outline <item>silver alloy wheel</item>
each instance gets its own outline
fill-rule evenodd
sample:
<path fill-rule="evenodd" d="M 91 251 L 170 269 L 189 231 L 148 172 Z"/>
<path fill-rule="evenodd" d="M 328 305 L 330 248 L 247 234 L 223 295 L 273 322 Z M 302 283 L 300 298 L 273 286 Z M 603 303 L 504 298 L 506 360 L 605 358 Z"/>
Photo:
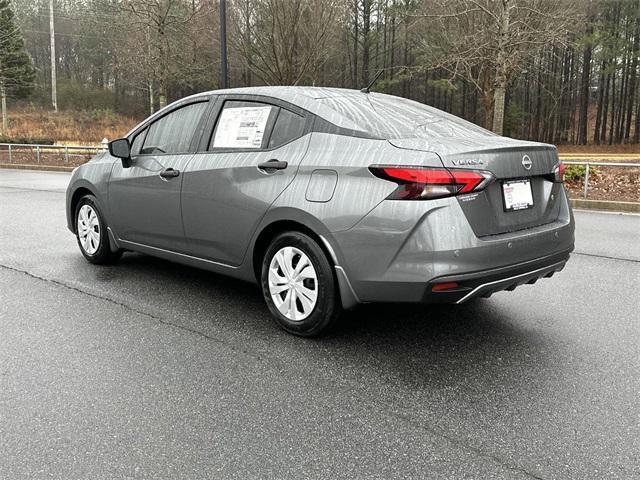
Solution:
<path fill-rule="evenodd" d="M 286 246 L 277 251 L 270 262 L 268 278 L 269 293 L 276 307 L 287 319 L 294 321 L 302 321 L 312 313 L 317 302 L 318 290 L 317 275 L 314 267 L 307 255 L 295 247 Z"/>
<path fill-rule="evenodd" d="M 100 243 L 100 224 L 96 211 L 89 205 L 85 204 L 80 209 L 78 213 L 77 224 L 77 229 L 78 235 L 82 249 L 89 255 L 93 255 L 98 250 Z"/>

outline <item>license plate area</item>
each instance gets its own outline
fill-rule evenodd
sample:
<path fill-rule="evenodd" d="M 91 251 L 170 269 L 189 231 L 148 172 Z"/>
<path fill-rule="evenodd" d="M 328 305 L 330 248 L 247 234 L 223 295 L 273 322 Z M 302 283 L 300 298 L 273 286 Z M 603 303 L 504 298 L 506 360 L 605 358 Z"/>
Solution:
<path fill-rule="evenodd" d="M 515 180 L 505 181 L 502 184 L 502 191 L 504 211 L 506 212 L 524 210 L 534 207 L 534 204 L 531 183 L 530 179 L 519 179 Z"/>

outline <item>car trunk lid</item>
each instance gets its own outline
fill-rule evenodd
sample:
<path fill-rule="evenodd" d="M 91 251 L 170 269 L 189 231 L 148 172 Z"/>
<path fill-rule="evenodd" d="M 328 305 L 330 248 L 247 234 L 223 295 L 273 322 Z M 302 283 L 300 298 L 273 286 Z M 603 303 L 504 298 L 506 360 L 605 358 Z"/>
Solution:
<path fill-rule="evenodd" d="M 553 222 L 558 218 L 560 205 L 559 201 L 562 185 L 553 181 L 553 169 L 559 163 L 555 146 L 533 142 L 528 142 L 490 135 L 474 135 L 467 138 L 439 138 L 434 141 L 422 138 L 390 139 L 390 143 L 398 148 L 434 152 L 438 154 L 444 167 L 451 169 L 468 169 L 490 171 L 497 179 L 481 192 L 457 196 L 460 205 L 475 233 L 479 237 L 501 234 L 533 227 Z M 524 180 L 530 182 L 533 206 L 524 209 L 508 211 L 505 204 L 505 196 L 503 192 L 503 183 L 515 180 Z"/>

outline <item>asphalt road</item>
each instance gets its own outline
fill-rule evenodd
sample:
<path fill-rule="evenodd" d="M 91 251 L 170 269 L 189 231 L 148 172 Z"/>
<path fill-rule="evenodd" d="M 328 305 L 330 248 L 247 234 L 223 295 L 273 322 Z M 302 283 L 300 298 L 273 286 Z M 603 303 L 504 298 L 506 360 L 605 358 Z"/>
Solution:
<path fill-rule="evenodd" d="M 126 254 L 117 266 L 97 267 L 85 262 L 64 222 L 64 192 L 69 174 L 0 170 L 0 478 L 239 478 L 478 478 L 567 479 L 640 478 L 640 299 L 640 216 L 577 212 L 577 249 L 564 271 L 550 279 L 465 305 L 443 307 L 368 305 L 344 316 L 338 329 L 323 339 L 307 340 L 285 335 L 272 324 L 256 286 L 136 254 Z"/>

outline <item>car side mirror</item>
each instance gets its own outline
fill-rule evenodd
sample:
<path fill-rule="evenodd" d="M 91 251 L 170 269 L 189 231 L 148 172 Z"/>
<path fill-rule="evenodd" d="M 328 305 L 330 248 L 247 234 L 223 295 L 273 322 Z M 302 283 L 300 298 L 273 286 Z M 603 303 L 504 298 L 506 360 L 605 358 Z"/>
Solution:
<path fill-rule="evenodd" d="M 131 159 L 131 153 L 129 141 L 127 138 L 122 138 L 111 141 L 108 145 L 108 148 L 110 155 L 121 159 L 123 168 L 127 168 L 130 167 Z"/>

